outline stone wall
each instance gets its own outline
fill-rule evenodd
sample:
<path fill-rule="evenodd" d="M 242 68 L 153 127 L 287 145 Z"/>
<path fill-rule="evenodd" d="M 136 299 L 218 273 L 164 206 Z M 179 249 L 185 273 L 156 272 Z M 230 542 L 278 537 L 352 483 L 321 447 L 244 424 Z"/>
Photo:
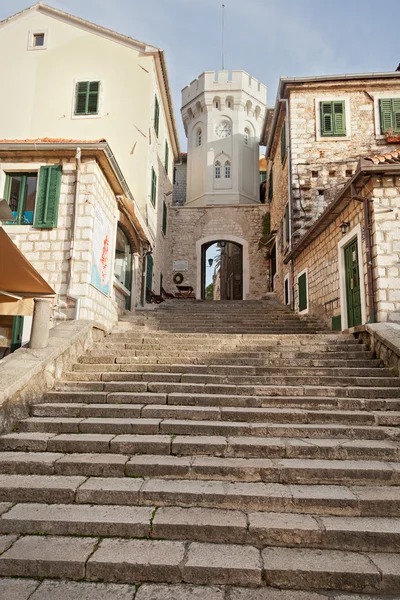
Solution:
<path fill-rule="evenodd" d="M 175 163 L 174 170 L 173 200 L 173 204 L 179 206 L 183 206 L 186 201 L 187 170 L 187 160 L 186 156 L 179 162 Z"/>
<path fill-rule="evenodd" d="M 95 319 L 109 330 L 117 320 L 117 304 L 115 300 L 113 285 L 113 273 L 115 246 L 115 238 L 118 215 L 115 196 L 102 171 L 95 160 L 83 159 L 81 167 L 81 180 L 76 232 L 71 293 L 81 298 L 80 317 L 84 319 Z M 54 316 L 56 320 L 64 320 L 73 317 L 75 302 L 71 299 L 67 300 L 67 292 L 70 275 L 70 265 L 71 235 L 75 187 L 75 159 L 38 159 L 32 156 L 25 159 L 11 162 L 3 160 L 0 175 L 0 189 L 4 188 L 5 174 L 8 168 L 15 171 L 18 166 L 25 171 L 28 165 L 34 172 L 41 166 L 53 164 L 62 164 L 62 178 L 57 227 L 52 229 L 38 229 L 31 225 L 9 225 L 4 227 L 7 233 L 45 280 L 52 286 L 56 293 Z M 111 237 L 110 242 L 110 291 L 108 296 L 102 293 L 91 284 L 92 253 L 92 240 L 95 223 L 95 207 L 99 207 L 110 226 Z"/>
<path fill-rule="evenodd" d="M 243 240 L 248 243 L 248 263 L 243 265 L 244 271 L 248 268 L 249 278 L 249 292 L 248 299 L 258 299 L 264 297 L 268 290 L 267 283 L 267 268 L 263 250 L 258 250 L 258 243 L 262 233 L 262 218 L 268 208 L 264 205 L 238 207 L 226 206 L 201 208 L 179 207 L 173 206 L 169 208 L 170 217 L 168 223 L 168 239 L 169 243 L 167 276 L 165 283 L 166 291 L 175 292 L 176 288 L 172 281 L 173 275 L 173 261 L 182 260 L 187 260 L 189 267 L 187 272 L 181 272 L 184 276 L 184 284 L 191 285 L 196 291 L 198 278 L 197 268 L 198 260 L 196 249 L 196 241 L 211 235 L 216 241 L 223 239 L 230 239 L 225 236 L 234 236 Z M 197 290 L 197 297 L 200 297 L 200 290 Z"/>

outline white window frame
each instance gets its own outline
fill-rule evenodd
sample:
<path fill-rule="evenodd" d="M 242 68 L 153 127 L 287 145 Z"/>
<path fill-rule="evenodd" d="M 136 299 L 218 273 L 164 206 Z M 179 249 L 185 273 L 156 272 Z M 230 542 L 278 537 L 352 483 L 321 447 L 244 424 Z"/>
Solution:
<path fill-rule="evenodd" d="M 35 30 L 30 30 L 28 33 L 28 40 L 27 49 L 35 51 L 40 50 L 46 50 L 48 45 L 48 29 L 33 29 Z M 35 46 L 34 43 L 34 39 L 36 35 L 40 35 L 43 34 L 44 36 L 44 45 L 42 46 Z"/>
<path fill-rule="evenodd" d="M 316 132 L 316 141 L 327 142 L 349 140 L 351 139 L 351 123 L 350 100 L 350 96 L 337 95 L 331 94 L 330 95 L 320 96 L 315 98 L 315 110 Z M 343 101 L 345 104 L 346 133 L 346 135 L 342 136 L 323 136 L 321 133 L 321 126 L 320 103 L 325 101 L 329 102 L 336 101 Z"/>
<path fill-rule="evenodd" d="M 364 265 L 362 245 L 362 233 L 361 224 L 358 224 L 346 235 L 337 243 L 338 253 L 338 262 L 339 272 L 340 294 L 341 320 L 342 330 L 349 328 L 348 327 L 347 301 L 346 286 L 346 274 L 344 254 L 344 248 L 357 237 L 357 243 L 359 267 L 361 307 L 361 316 L 362 324 L 366 324 L 366 307 L 365 284 Z"/>
<path fill-rule="evenodd" d="M 97 119 L 102 118 L 103 114 L 103 82 L 100 78 L 88 77 L 86 78 L 82 77 L 74 80 L 73 89 L 73 93 L 71 111 L 71 119 L 77 119 L 75 120 L 86 119 Z M 75 110 L 76 94 L 77 84 L 81 82 L 87 82 L 85 81 L 94 82 L 99 82 L 100 86 L 99 96 L 98 113 L 93 115 L 76 115 Z"/>
<path fill-rule="evenodd" d="M 229 160 L 227 160 L 224 164 L 224 178 L 227 179 L 231 179 L 231 164 Z"/>
<path fill-rule="evenodd" d="M 290 277 L 289 273 L 285 275 L 284 280 L 284 286 L 283 290 L 284 294 L 283 293 L 284 301 L 284 305 L 289 306 L 291 305 L 291 294 L 290 281 Z M 285 303 L 285 286 L 286 280 L 288 283 L 288 301 L 289 302 Z"/>
<path fill-rule="evenodd" d="M 219 180 L 222 179 L 221 174 L 222 176 L 221 169 L 221 163 L 218 161 L 217 160 L 214 164 L 214 178 Z"/>
<path fill-rule="evenodd" d="M 380 103 L 380 99 L 400 99 L 400 92 L 396 91 L 386 91 L 382 92 L 369 93 L 374 99 L 374 115 L 375 135 L 376 139 L 385 139 L 386 135 L 387 134 L 381 133 L 381 124 Z"/>
<path fill-rule="evenodd" d="M 296 277 L 297 279 L 297 308 L 298 314 L 304 314 L 304 315 L 309 313 L 309 282 L 308 267 L 306 267 L 306 268 L 299 272 Z M 307 307 L 301 311 L 299 309 L 299 277 L 305 273 L 306 275 L 306 291 L 307 303 Z"/>

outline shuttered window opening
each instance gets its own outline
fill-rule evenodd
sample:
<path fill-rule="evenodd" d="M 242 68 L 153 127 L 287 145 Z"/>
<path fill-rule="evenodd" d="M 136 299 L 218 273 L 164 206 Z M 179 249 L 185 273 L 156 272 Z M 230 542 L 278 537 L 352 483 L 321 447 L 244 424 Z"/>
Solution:
<path fill-rule="evenodd" d="M 155 96 L 154 116 L 154 129 L 156 133 L 156 134 L 158 138 L 159 132 L 159 104 L 157 96 Z"/>
<path fill-rule="evenodd" d="M 286 206 L 285 211 L 284 222 L 285 220 L 285 242 L 286 246 L 288 244 L 290 240 L 289 215 L 289 210 L 288 206 Z"/>
<path fill-rule="evenodd" d="M 35 212 L 34 227 L 45 229 L 49 229 L 57 227 L 62 173 L 62 165 L 41 167 L 39 173 L 38 191 L 37 196 Z"/>
<path fill-rule="evenodd" d="M 307 273 L 302 273 L 298 278 L 298 296 L 299 312 L 301 312 L 307 309 Z"/>
<path fill-rule="evenodd" d="M 163 205 L 162 226 L 162 232 L 165 236 L 166 235 L 167 229 L 167 206 L 164 200 Z"/>
<path fill-rule="evenodd" d="M 169 148 L 168 143 L 169 142 L 165 141 L 165 170 L 168 175 L 169 154 Z"/>
<path fill-rule="evenodd" d="M 381 129 L 381 133 L 392 132 L 400 133 L 400 97 L 395 99 L 380 99 L 380 109 Z"/>
<path fill-rule="evenodd" d="M 286 121 L 284 121 L 281 132 L 281 162 L 283 163 L 285 159 L 287 150 L 286 129 Z"/>
<path fill-rule="evenodd" d="M 157 191 L 157 176 L 153 167 L 152 166 L 151 186 L 151 202 L 154 207 L 155 207 L 156 203 Z"/>
<path fill-rule="evenodd" d="M 342 136 L 346 135 L 346 124 L 345 101 L 322 101 L 320 104 L 321 130 L 321 136 Z"/>
<path fill-rule="evenodd" d="M 76 86 L 75 111 L 75 115 L 97 115 L 99 112 L 100 81 L 85 81 L 83 82 L 78 82 Z"/>

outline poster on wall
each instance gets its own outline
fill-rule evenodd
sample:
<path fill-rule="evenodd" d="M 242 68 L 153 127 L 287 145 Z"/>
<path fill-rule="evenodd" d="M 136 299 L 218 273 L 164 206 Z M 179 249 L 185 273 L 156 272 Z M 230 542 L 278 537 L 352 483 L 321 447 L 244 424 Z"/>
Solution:
<path fill-rule="evenodd" d="M 92 246 L 92 257 L 91 284 L 104 294 L 109 296 L 111 279 L 110 275 L 111 271 L 111 225 L 100 208 L 96 206 L 94 216 L 94 224 Z"/>

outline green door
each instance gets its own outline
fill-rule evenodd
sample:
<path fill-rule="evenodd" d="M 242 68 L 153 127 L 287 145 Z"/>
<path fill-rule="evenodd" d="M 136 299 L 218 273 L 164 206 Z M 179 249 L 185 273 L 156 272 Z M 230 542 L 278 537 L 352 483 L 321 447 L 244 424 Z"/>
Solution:
<path fill-rule="evenodd" d="M 149 254 L 148 256 L 147 254 L 146 277 L 146 301 L 149 302 L 151 301 L 149 291 L 152 291 L 153 267 L 153 256 Z"/>
<path fill-rule="evenodd" d="M 357 240 L 357 238 L 344 248 L 346 287 L 348 327 L 353 327 L 362 323 L 361 306 L 360 281 L 359 270 L 359 262 Z"/>
<path fill-rule="evenodd" d="M 13 318 L 12 336 L 11 341 L 11 347 L 10 349 L 11 353 L 21 347 L 22 343 L 22 335 L 23 329 L 24 317 L 20 316 L 17 316 Z"/>

